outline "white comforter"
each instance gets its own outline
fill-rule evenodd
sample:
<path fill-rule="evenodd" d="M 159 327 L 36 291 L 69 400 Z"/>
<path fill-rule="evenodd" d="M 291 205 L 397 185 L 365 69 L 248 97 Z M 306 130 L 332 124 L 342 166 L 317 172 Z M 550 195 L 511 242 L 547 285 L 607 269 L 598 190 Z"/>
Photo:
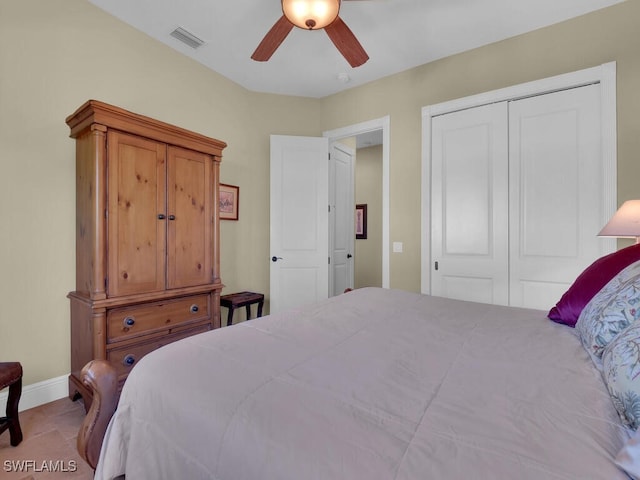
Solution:
<path fill-rule="evenodd" d="M 548 321 L 544 312 L 456 301 L 399 291 L 368 288 L 355 291 L 312 306 L 254 320 L 191 337 L 161 348 L 139 361 L 126 382 L 117 411 L 106 434 L 95 479 L 109 479 L 125 473 L 127 480 L 148 479 L 292 480 L 409 479 L 572 480 L 628 478 L 612 461 L 629 434 L 621 425 L 600 375 L 570 328 Z"/>

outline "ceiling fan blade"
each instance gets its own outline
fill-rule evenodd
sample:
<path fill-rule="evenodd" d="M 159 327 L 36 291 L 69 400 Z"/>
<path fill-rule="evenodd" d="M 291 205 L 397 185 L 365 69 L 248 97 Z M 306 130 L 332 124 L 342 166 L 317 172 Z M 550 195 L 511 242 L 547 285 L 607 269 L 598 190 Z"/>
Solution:
<path fill-rule="evenodd" d="M 326 27 L 325 30 L 332 42 L 353 68 L 357 67 L 365 63 L 370 58 L 353 33 L 340 17 L 338 16 L 335 21 Z"/>
<path fill-rule="evenodd" d="M 294 25 L 283 15 L 273 26 L 265 36 L 252 55 L 251 58 L 256 61 L 268 61 L 272 55 L 284 40 L 293 28 Z"/>

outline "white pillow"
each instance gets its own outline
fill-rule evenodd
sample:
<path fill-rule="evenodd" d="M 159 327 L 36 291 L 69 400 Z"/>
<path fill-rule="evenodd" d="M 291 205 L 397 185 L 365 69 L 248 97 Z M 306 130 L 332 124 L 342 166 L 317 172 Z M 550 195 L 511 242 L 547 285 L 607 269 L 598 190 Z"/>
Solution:
<path fill-rule="evenodd" d="M 625 444 L 624 446 L 617 455 L 614 462 L 627 473 L 633 480 L 640 480 L 640 432 L 636 432 Z"/>
<path fill-rule="evenodd" d="M 576 329 L 580 336 L 583 346 L 590 354 L 596 365 L 600 365 L 600 359 L 605 348 L 613 339 L 617 335 L 640 317 L 640 260 L 625 268 L 604 286 L 589 302 L 582 311 L 576 325 Z"/>

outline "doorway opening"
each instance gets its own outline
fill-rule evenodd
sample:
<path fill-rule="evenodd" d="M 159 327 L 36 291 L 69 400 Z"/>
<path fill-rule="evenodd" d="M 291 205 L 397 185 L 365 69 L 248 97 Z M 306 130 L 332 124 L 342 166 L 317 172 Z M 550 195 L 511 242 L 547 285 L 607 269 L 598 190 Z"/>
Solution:
<path fill-rule="evenodd" d="M 378 223 L 380 230 L 380 238 L 376 241 L 379 247 L 373 246 L 374 240 L 365 245 L 366 239 L 356 241 L 354 264 L 355 286 L 361 285 L 372 282 L 370 275 L 379 267 L 381 287 L 390 288 L 389 267 L 389 168 L 390 161 L 389 156 L 390 120 L 388 116 L 381 118 L 337 129 L 324 132 L 323 136 L 328 138 L 330 144 L 341 142 L 351 143 L 357 154 L 360 147 L 364 158 L 370 153 L 374 154 L 373 149 L 381 150 L 381 174 L 379 178 L 379 211 L 378 216 L 373 223 Z M 356 203 L 358 203 L 357 183 L 354 187 L 356 194 Z M 378 258 L 374 259 L 369 256 L 378 254 Z M 369 148 L 372 152 L 366 152 Z M 363 245 L 358 245 L 359 241 Z M 368 268 L 373 265 L 373 269 Z M 371 261 L 367 261 L 368 257 Z"/>

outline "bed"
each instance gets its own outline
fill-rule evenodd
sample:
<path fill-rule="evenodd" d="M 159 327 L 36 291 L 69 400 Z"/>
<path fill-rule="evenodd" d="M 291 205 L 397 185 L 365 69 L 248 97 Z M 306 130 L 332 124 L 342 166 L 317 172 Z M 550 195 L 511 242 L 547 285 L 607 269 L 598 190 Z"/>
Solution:
<path fill-rule="evenodd" d="M 85 383 L 95 390 L 93 407 L 78 438 L 84 455 L 94 436 L 104 437 L 95 478 L 160 479 L 280 480 L 361 479 L 531 479 L 629 479 L 614 460 L 634 433 L 622 422 L 603 380 L 602 367 L 594 362 L 580 340 L 578 330 L 549 320 L 543 311 L 466 302 L 389 289 L 363 288 L 315 304 L 193 336 L 166 346 L 144 357 L 128 376 L 117 408 L 110 421 L 115 381 L 104 380 L 99 361 L 85 368 Z"/>

